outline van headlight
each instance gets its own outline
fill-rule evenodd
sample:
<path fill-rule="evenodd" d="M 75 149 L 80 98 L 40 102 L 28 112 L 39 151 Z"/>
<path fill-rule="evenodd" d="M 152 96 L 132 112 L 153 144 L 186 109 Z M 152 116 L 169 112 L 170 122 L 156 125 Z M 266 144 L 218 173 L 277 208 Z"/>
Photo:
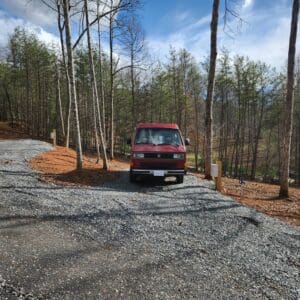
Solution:
<path fill-rule="evenodd" d="M 182 153 L 174 153 L 173 156 L 174 159 L 184 159 L 185 157 L 186 156 Z"/>
<path fill-rule="evenodd" d="M 133 158 L 144 158 L 144 153 L 133 153 Z"/>

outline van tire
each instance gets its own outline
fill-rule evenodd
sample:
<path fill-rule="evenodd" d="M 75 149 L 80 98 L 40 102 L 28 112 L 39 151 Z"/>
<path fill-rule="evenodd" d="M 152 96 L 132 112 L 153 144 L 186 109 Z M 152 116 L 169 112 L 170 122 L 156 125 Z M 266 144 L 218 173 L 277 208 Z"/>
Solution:
<path fill-rule="evenodd" d="M 178 179 L 175 181 L 179 184 L 182 184 L 184 180 L 184 175 L 178 175 L 176 179 Z"/>
<path fill-rule="evenodd" d="M 129 176 L 129 180 L 131 183 L 135 183 L 137 180 L 136 181 L 137 178 L 135 174 L 133 174 L 130 170 Z"/>

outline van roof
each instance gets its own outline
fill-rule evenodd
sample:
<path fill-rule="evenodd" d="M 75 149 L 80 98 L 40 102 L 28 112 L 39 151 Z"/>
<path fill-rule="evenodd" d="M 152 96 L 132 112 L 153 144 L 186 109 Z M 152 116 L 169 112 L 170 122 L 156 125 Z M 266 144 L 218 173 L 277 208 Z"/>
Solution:
<path fill-rule="evenodd" d="M 137 123 L 137 128 L 166 128 L 175 129 L 179 129 L 178 125 L 173 123 L 139 123 L 138 125 Z"/>

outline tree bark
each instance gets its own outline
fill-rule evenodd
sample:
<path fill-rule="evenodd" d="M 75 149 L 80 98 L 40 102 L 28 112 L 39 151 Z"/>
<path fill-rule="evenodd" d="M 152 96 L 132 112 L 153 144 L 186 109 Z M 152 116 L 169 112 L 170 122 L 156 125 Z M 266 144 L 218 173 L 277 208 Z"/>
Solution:
<path fill-rule="evenodd" d="M 82 170 L 82 162 L 83 158 L 82 153 L 81 138 L 79 118 L 78 108 L 77 101 L 76 84 L 75 79 L 75 71 L 74 64 L 72 47 L 71 42 L 71 32 L 69 16 L 69 0 L 63 0 L 63 7 L 65 23 L 66 45 L 67 49 L 68 61 L 68 67 L 70 79 L 71 93 L 71 99 L 73 103 L 74 113 L 75 117 L 76 133 L 76 142 L 77 164 L 77 170 Z"/>
<path fill-rule="evenodd" d="M 65 52 L 64 40 L 63 35 L 63 27 L 61 24 L 61 8 L 60 1 L 62 0 L 57 0 L 56 4 L 57 6 L 57 10 L 58 16 L 57 20 L 60 37 L 61 50 L 62 54 L 62 60 L 64 68 L 66 78 L 67 88 L 68 105 L 67 114 L 67 118 L 66 116 L 67 121 L 66 128 L 67 126 L 66 133 L 64 134 L 65 140 L 65 145 L 68 149 L 69 147 L 70 133 L 70 124 L 72 105 L 71 93 L 71 89 L 69 73 L 66 61 Z"/>
<path fill-rule="evenodd" d="M 110 21 L 109 30 L 109 37 L 110 57 L 110 159 L 114 159 L 114 76 L 113 55 L 113 20 L 114 16 L 112 13 L 109 20 Z"/>
<path fill-rule="evenodd" d="M 85 13 L 86 17 L 87 38 L 89 53 L 89 57 L 90 69 L 91 77 L 93 92 L 93 103 L 97 102 L 96 103 L 97 110 L 98 116 L 98 126 L 100 138 L 100 140 L 103 156 L 103 169 L 108 169 L 108 162 L 106 152 L 106 147 L 103 135 L 102 123 L 99 105 L 99 101 L 97 85 L 95 71 L 91 44 L 90 31 L 89 24 L 88 7 L 87 0 L 84 0 Z"/>
<path fill-rule="evenodd" d="M 62 109 L 61 95 L 60 84 L 60 72 L 58 64 L 58 62 L 56 62 L 56 73 L 57 79 L 56 77 L 57 83 L 57 99 L 59 114 L 61 122 L 61 127 L 63 136 L 65 139 L 65 132 L 64 121 Z"/>
<path fill-rule="evenodd" d="M 295 59 L 296 45 L 297 31 L 299 8 L 299 0 L 294 0 L 293 4 L 290 37 L 289 42 L 288 60 L 287 77 L 287 90 L 285 103 L 284 114 L 284 131 L 282 147 L 282 152 L 280 174 L 280 186 L 279 197 L 289 197 L 289 191 L 288 189 L 289 185 L 288 180 L 289 176 L 290 158 L 291 141 L 292 131 L 293 109 L 294 95 L 294 77 Z"/>
<path fill-rule="evenodd" d="M 212 114 L 213 98 L 214 84 L 216 63 L 217 51 L 217 38 L 218 18 L 219 0 L 214 0 L 213 5 L 211 24 L 211 41 L 210 58 L 210 62 L 208 78 L 208 82 L 206 102 L 205 131 L 206 138 L 205 139 L 205 179 L 211 179 L 211 173 L 212 151 L 212 138 L 213 134 L 212 129 L 213 116 Z"/>
<path fill-rule="evenodd" d="M 102 62 L 102 58 L 101 39 L 100 20 L 100 18 L 98 18 L 98 22 L 97 26 L 98 32 L 98 44 L 99 62 L 100 82 L 100 90 L 102 109 L 102 117 L 101 119 L 102 121 L 103 135 L 105 143 L 106 143 L 106 121 L 105 123 L 106 117 L 106 113 L 105 105 L 106 105 L 104 89 L 103 73 Z M 99 10 L 100 2 L 101 1 L 97 0 L 97 14 L 99 14 Z"/>

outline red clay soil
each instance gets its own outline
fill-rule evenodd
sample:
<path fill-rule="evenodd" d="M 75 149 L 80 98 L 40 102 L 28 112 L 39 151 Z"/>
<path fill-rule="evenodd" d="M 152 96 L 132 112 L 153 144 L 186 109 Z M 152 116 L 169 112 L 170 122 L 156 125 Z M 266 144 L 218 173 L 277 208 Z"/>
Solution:
<path fill-rule="evenodd" d="M 226 178 L 222 178 L 222 183 L 223 187 L 222 194 L 230 196 L 237 201 L 245 205 L 256 209 L 256 210 L 277 218 L 288 223 L 300 226 L 300 189 L 291 187 L 289 189 L 290 198 L 279 198 L 279 186 L 274 184 L 261 183 L 252 181 L 245 181 L 245 184 L 241 185 L 238 179 Z M 204 175 L 197 175 L 203 179 Z"/>
<path fill-rule="evenodd" d="M 72 186 L 76 185 L 89 186 L 98 186 L 107 181 L 116 180 L 121 173 L 125 172 L 129 169 L 129 165 L 126 161 L 116 160 L 109 161 L 109 170 L 102 170 L 102 162 L 96 164 L 96 158 L 92 156 L 84 156 L 83 163 L 83 167 L 81 171 L 76 171 L 76 153 L 74 150 L 58 146 L 55 149 L 44 153 L 32 159 L 29 163 L 30 167 L 40 172 L 41 178 L 46 181 L 62 185 L 67 185 Z"/>
<path fill-rule="evenodd" d="M 20 139 L 29 138 L 29 135 L 26 134 L 21 130 L 20 126 L 16 125 L 13 128 L 9 126 L 8 122 L 0 122 L 0 140 L 7 139 Z"/>
<path fill-rule="evenodd" d="M 289 198 L 279 198 L 279 186 L 277 185 L 247 181 L 244 185 L 240 186 L 239 179 L 224 178 L 223 181 L 224 182 L 223 193 L 233 197 L 239 202 L 246 205 L 254 208 L 271 216 L 276 217 L 289 223 L 300 226 L 300 189 L 291 187 L 289 189 Z"/>

